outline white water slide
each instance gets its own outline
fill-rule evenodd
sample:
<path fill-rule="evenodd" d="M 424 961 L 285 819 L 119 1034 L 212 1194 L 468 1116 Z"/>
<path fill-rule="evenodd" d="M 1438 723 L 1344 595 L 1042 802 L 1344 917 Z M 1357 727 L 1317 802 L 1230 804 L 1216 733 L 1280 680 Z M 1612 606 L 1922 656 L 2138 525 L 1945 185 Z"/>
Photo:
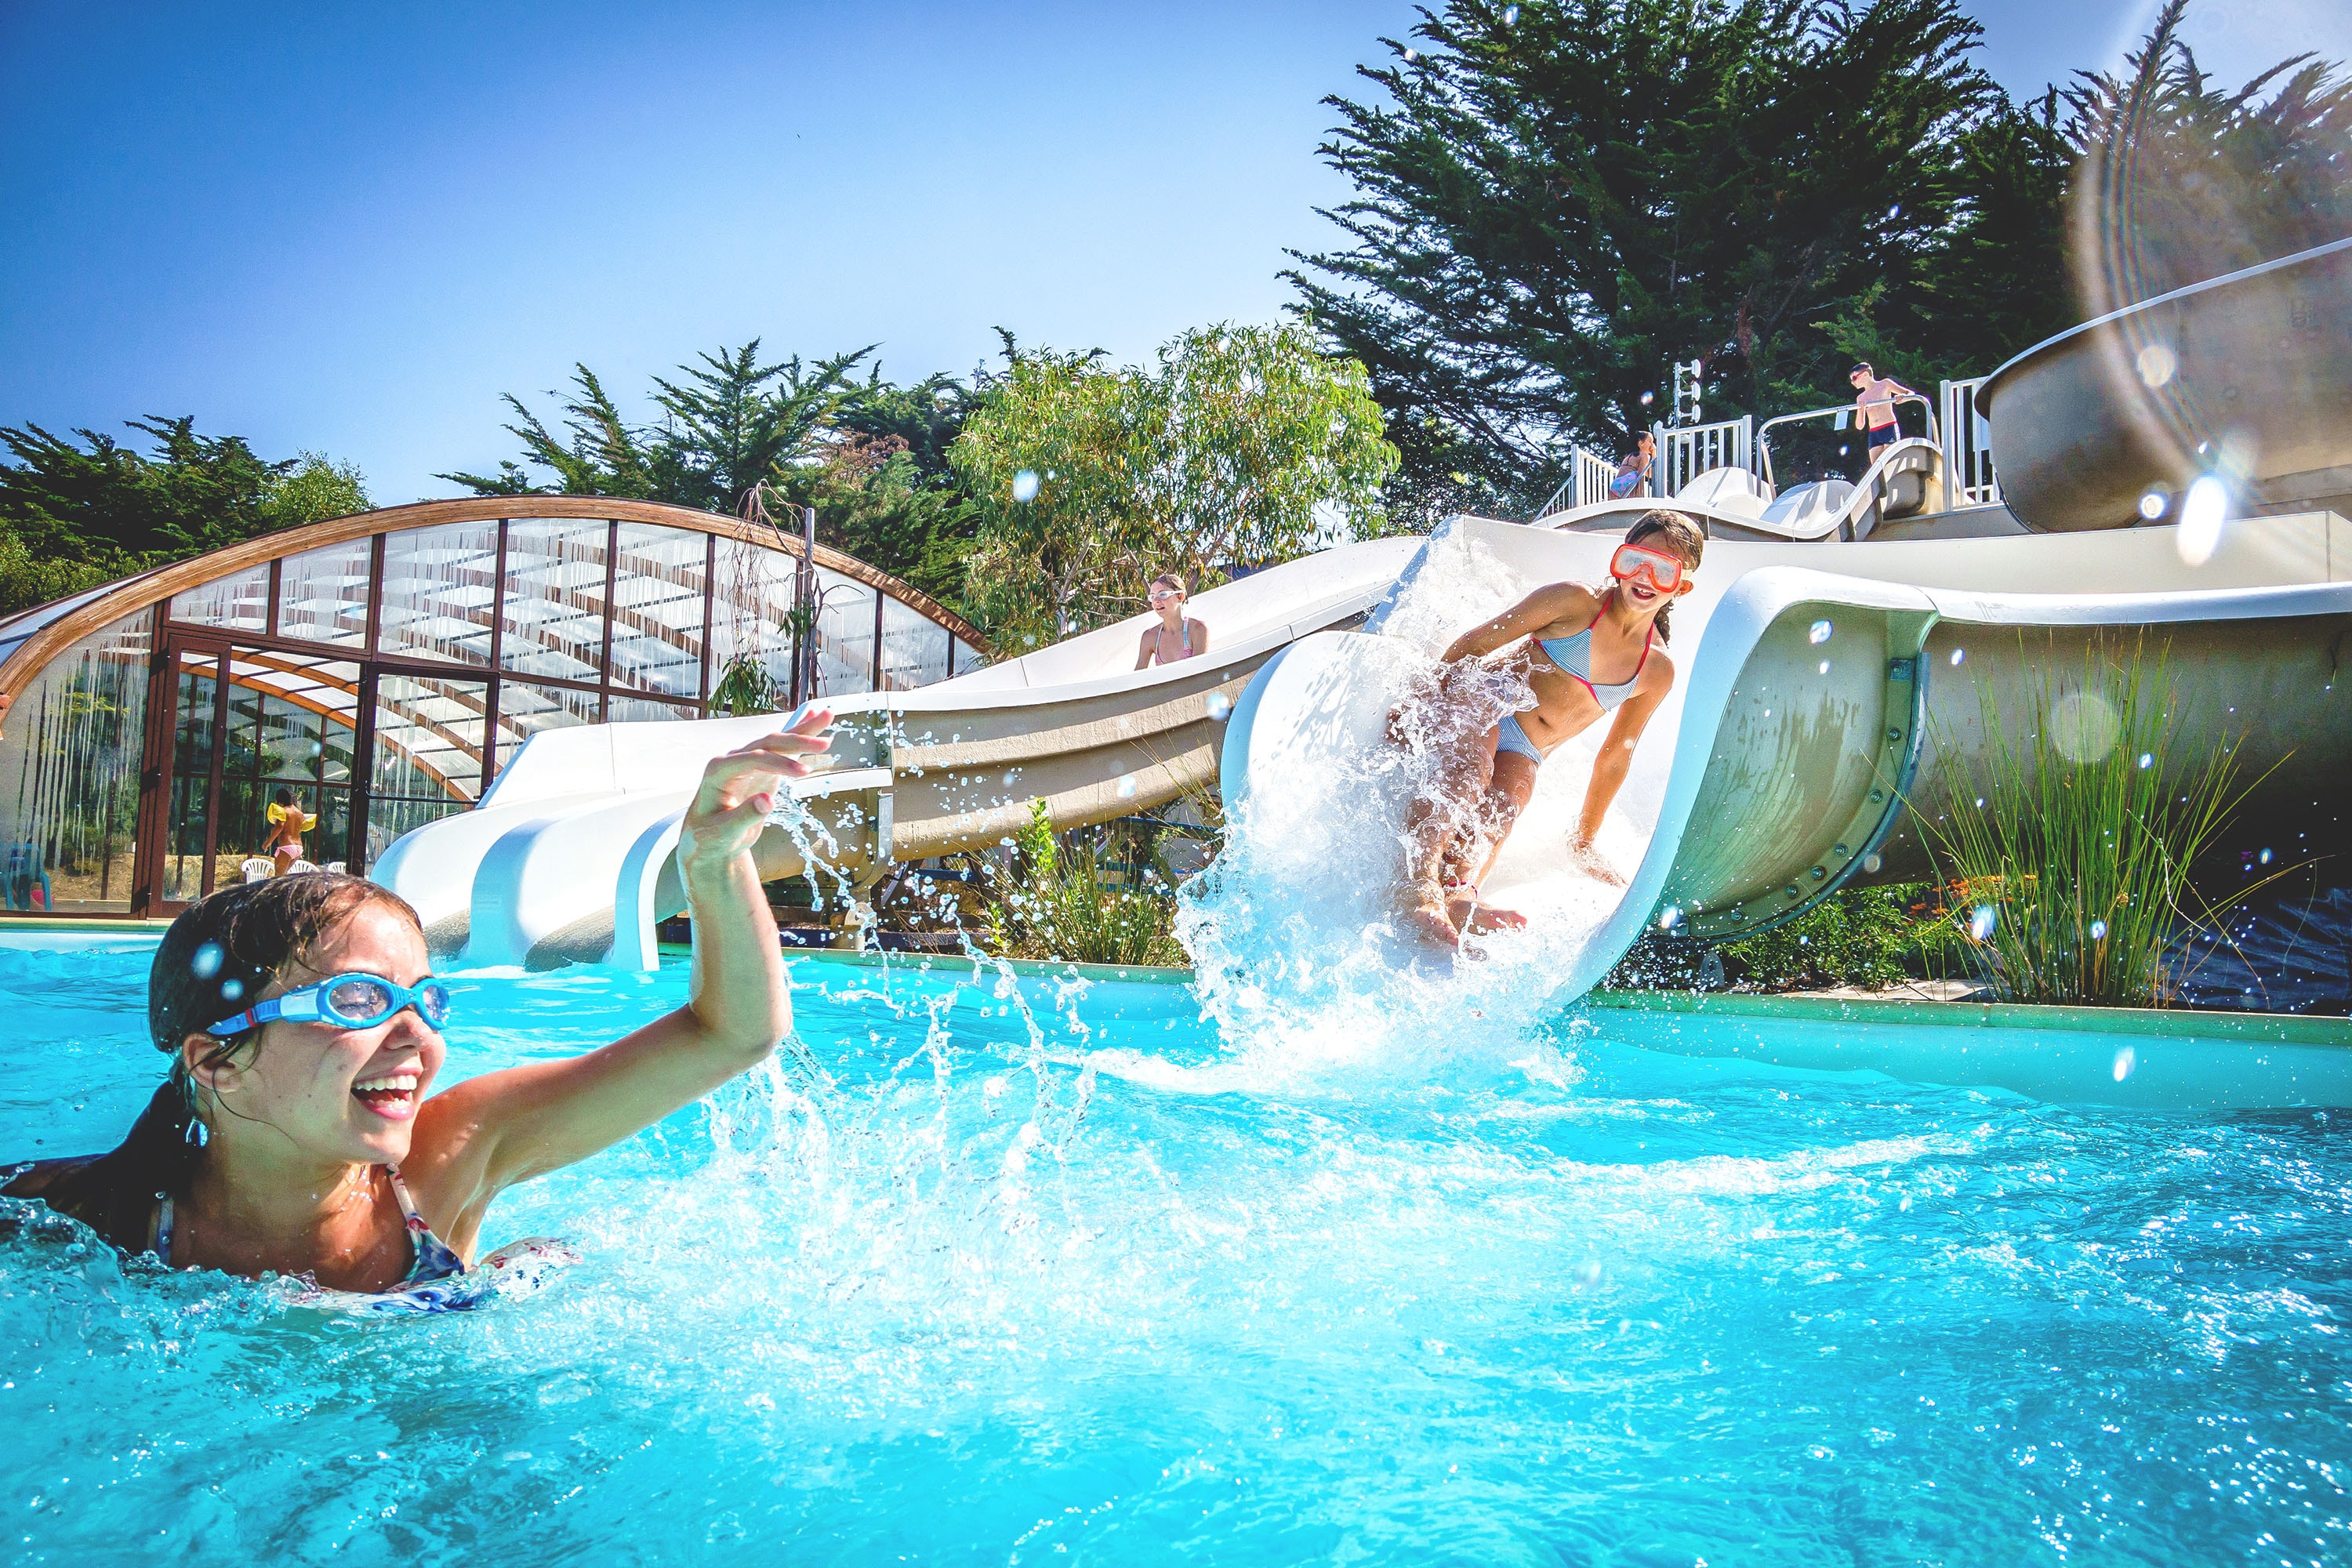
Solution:
<path fill-rule="evenodd" d="M 2074 666 L 2099 636 L 2144 627 L 2182 700 L 2183 754 L 2232 743 L 2248 777 L 2273 767 L 2254 807 L 2316 840 L 2343 836 L 2343 780 L 2352 767 L 2352 688 L 2337 673 L 2352 649 L 2352 530 L 2314 489 L 2308 442 L 2244 484 L 2238 521 L 2119 529 L 2109 504 L 2021 521 L 2001 506 L 1946 510 L 1942 454 L 1931 442 L 1903 441 L 1860 482 L 1773 491 L 1741 469 L 1702 474 L 1676 499 L 1712 535 L 1697 593 L 1677 606 L 1674 650 L 1682 673 L 1622 796 L 1619 858 L 1632 886 L 1551 988 L 1563 1001 L 1592 984 L 1648 921 L 1672 908 L 1693 935 L 1719 941 L 1788 917 L 1853 878 L 1916 873 L 1922 855 L 1897 794 L 1932 810 L 1949 781 L 1923 741 L 1932 727 L 1970 762 L 1988 711 L 2021 716 L 2030 672 Z M 1383 712 L 1401 639 L 1349 630 L 1454 561 L 1480 562 L 1478 581 L 1447 585 L 1463 626 L 1543 581 L 1598 578 L 1634 506 L 1606 502 L 1523 524 L 1461 519 L 1440 545 L 1402 539 L 1335 548 L 1240 580 L 1192 602 L 1214 638 L 1208 658 L 1131 671 L 1142 616 L 919 691 L 847 698 L 828 769 L 793 787 L 835 837 L 828 858 L 865 880 L 900 862 L 997 843 L 1023 821 L 1033 797 L 1064 827 L 1146 810 L 1221 773 L 1229 808 L 1245 820 L 1313 795 L 1289 787 L 1323 748 L 1360 743 Z M 656 922 L 681 907 L 672 859 L 678 818 L 703 763 L 773 723 L 755 718 L 550 731 L 531 739 L 477 808 L 404 837 L 373 870 L 424 913 L 436 951 L 469 964 L 654 963 Z M 2003 407 L 2060 380 L 2078 407 L 2103 384 L 2084 364 L 2132 348 L 2158 321 L 2180 365 L 2167 392 L 2197 435 L 2196 389 L 2226 372 L 2240 413 L 2265 395 L 2216 349 L 2199 358 L 2200 323 L 2326 318 L 2309 355 L 2352 363 L 2347 269 L 2332 249 L 2155 301 L 2031 350 L 1986 388 Z M 2049 418 L 2036 416 L 2030 447 L 1993 434 L 2005 483 L 2097 466 L 2123 443 L 2052 444 Z M 1540 834 L 1521 832 L 1496 886 L 1542 879 Z M 771 878 L 799 868 L 790 839 L 772 831 L 761 847 Z M 1565 757 L 1546 773 L 1581 777 Z"/>

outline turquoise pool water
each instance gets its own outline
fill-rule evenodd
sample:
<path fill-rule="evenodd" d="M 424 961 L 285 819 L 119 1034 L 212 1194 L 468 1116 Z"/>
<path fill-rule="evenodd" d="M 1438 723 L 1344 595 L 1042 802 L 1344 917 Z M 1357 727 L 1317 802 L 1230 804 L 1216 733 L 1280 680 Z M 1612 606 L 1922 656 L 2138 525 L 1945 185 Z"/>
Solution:
<path fill-rule="evenodd" d="M 2194 1117 L 2066 1110 L 2017 1098 L 1683 1060 L 1611 1043 L 1605 1023 L 1447 1039 L 1409 1059 L 1357 1058 L 1288 1076 L 1221 1043 L 1180 986 L 1008 982 L 964 964 L 884 973 L 802 962 L 799 1044 L 765 1074 L 591 1162 L 509 1195 L 485 1237 L 567 1236 L 587 1259 L 540 1292 L 440 1320 L 346 1321 L 218 1277 L 126 1272 L 65 1226 L 15 1205 L 0 1256 L 0 1539 L 11 1562 L 765 1563 L 2316 1563 L 2352 1557 L 2352 1349 L 2345 1339 L 2349 1157 L 2325 1113 Z M 0 1154 L 73 1152 L 110 1143 L 159 1076 L 139 1025 L 145 949 L 1 955 Z M 680 999 L 675 970 L 460 979 L 453 1073 L 597 1044 Z"/>

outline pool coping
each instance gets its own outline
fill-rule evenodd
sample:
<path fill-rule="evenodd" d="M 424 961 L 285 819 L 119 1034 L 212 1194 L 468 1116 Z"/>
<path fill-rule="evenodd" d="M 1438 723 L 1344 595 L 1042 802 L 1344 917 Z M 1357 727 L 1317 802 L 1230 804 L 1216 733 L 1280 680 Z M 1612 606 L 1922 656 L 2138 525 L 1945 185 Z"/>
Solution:
<path fill-rule="evenodd" d="M 2352 1049 L 2352 1018 L 2213 1009 L 2158 1009 L 1900 998 L 1832 997 L 1674 991 L 1594 990 L 1579 1004 L 1592 1009 L 1694 1015 L 1793 1022 L 1905 1025 L 1946 1027 L 2073 1031 L 2158 1037 L 2321 1046 Z"/>

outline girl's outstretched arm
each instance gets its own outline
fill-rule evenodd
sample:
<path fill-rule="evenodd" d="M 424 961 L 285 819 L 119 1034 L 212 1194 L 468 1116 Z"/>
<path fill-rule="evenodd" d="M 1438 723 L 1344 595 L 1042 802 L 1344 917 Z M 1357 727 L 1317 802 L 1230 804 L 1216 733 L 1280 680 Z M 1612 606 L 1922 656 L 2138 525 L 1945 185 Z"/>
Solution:
<path fill-rule="evenodd" d="M 430 1220 L 468 1236 L 492 1197 L 508 1185 L 576 1161 L 642 1129 L 763 1060 L 791 1027 L 791 1007 L 777 932 L 751 854 L 782 780 L 806 773 L 805 755 L 824 750 L 831 712 L 818 708 L 802 714 L 792 728 L 711 761 L 683 820 L 677 857 L 694 927 L 694 954 L 687 1005 L 606 1047 L 583 1055 L 485 1074 L 458 1084 L 420 1107 L 415 1150 L 404 1168 Z"/>

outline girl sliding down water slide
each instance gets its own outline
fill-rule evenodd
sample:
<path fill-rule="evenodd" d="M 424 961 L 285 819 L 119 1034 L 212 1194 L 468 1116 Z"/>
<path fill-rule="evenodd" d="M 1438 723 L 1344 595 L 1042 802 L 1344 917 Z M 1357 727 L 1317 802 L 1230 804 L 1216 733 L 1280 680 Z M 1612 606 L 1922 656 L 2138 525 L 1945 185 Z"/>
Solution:
<path fill-rule="evenodd" d="M 802 714 L 787 730 L 710 762 L 682 822 L 677 859 L 695 931 L 688 1004 L 597 1051 L 476 1076 L 427 1099 L 443 1059 L 451 992 L 429 973 L 424 932 L 410 905 L 373 882 L 324 873 L 264 880 L 219 891 L 181 914 L 164 936 L 151 971 L 148 1010 L 153 1045 L 171 1057 L 170 1075 L 121 1146 L 105 1155 L 20 1166 L 4 1189 L 79 1218 L 127 1255 L 153 1251 L 166 1266 L 307 1279 L 361 1310 L 438 1310 L 478 1305 L 508 1273 L 567 1252 L 558 1243 L 520 1242 L 469 1266 L 487 1209 L 502 1189 L 579 1160 L 635 1132 L 765 1059 L 792 1025 L 778 937 L 752 854 L 782 778 L 803 775 L 832 715 L 821 709 Z"/>
<path fill-rule="evenodd" d="M 1497 619 L 1465 633 L 1444 650 L 1433 688 L 1401 711 L 1393 731 L 1410 744 L 1417 735 L 1437 767 L 1431 796 L 1416 803 L 1406 822 L 1411 850 L 1408 924 L 1422 936 L 1452 946 L 1464 931 L 1524 926 L 1523 916 L 1482 903 L 1479 887 L 1534 790 L 1538 771 L 1548 753 L 1612 712 L 1616 715 L 1596 760 L 1570 854 L 1580 868 L 1613 886 L 1624 879 L 1599 858 L 1593 840 L 1630 767 L 1632 751 L 1674 681 L 1674 666 L 1662 648 L 1669 635 L 1668 608 L 1689 591 L 1705 543 L 1697 526 L 1680 513 L 1657 510 L 1638 520 L 1612 557 L 1608 584 L 1553 584 L 1538 588 Z M 1479 695 L 1498 675 L 1534 703 L 1495 719 L 1493 700 Z"/>

